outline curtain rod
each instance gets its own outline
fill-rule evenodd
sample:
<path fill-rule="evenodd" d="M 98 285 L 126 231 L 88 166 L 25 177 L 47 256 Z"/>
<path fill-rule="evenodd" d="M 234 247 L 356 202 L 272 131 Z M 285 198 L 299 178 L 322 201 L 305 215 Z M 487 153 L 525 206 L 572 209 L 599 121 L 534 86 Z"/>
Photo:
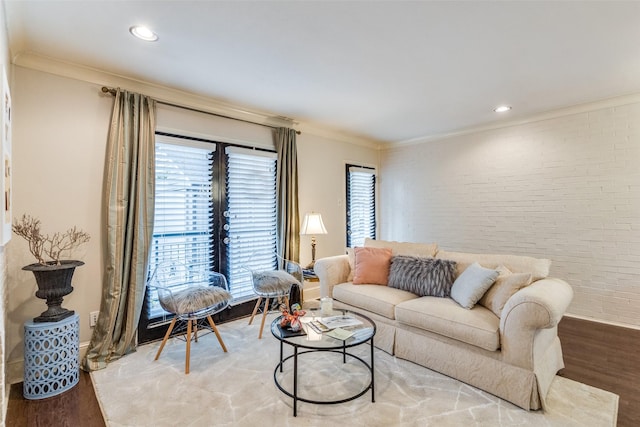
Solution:
<path fill-rule="evenodd" d="M 156 100 L 157 103 L 162 104 L 168 106 L 179 108 L 192 111 L 206 114 L 219 117 L 238 121 L 261 126 L 268 127 L 273 129 L 277 129 L 279 127 L 266 124 L 255 122 L 248 120 L 237 118 L 225 115 L 202 110 L 191 107 L 176 104 L 158 100 Z M 115 96 L 117 91 L 115 88 L 111 88 L 104 86 L 101 89 L 103 93 L 108 93 Z M 295 130 L 296 134 L 300 135 L 302 131 Z"/>

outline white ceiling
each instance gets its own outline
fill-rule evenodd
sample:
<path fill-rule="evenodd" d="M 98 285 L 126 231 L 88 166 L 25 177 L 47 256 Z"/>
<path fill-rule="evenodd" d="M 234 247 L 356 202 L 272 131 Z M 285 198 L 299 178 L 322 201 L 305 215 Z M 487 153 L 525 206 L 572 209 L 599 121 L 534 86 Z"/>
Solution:
<path fill-rule="evenodd" d="M 14 58 L 24 52 L 33 52 L 62 60 L 268 112 L 386 142 L 413 140 L 488 124 L 500 120 L 512 120 L 551 110 L 621 95 L 640 93 L 640 2 L 524 1 L 255 1 L 53 1 L 5 0 L 10 49 Z M 160 40 L 152 44 L 132 38 L 127 29 L 134 24 L 146 24 L 159 34 Z M 491 110 L 502 103 L 514 106 L 512 111 L 500 117 Z"/>

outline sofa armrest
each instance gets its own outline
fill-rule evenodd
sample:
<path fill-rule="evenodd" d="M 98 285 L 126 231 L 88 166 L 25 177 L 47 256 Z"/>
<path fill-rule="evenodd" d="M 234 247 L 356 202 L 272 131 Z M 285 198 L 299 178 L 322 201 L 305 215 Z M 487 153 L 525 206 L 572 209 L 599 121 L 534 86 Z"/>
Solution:
<path fill-rule="evenodd" d="M 508 300 L 503 310 L 500 322 L 501 346 L 504 361 L 527 369 L 533 369 L 535 364 L 534 353 L 539 353 L 535 346 L 549 344 L 541 342 L 549 339 L 544 337 L 550 335 L 539 333 L 544 329 L 551 329 L 556 328 L 569 305 L 573 297 L 573 291 L 570 285 L 562 280 L 554 278 L 546 278 L 534 282 L 516 293 Z"/>
<path fill-rule="evenodd" d="M 350 268 L 348 255 L 340 255 L 318 259 L 314 265 L 314 273 L 318 276 L 320 284 L 320 297 L 332 296 L 332 290 L 334 285 L 346 282 L 350 272 Z"/>

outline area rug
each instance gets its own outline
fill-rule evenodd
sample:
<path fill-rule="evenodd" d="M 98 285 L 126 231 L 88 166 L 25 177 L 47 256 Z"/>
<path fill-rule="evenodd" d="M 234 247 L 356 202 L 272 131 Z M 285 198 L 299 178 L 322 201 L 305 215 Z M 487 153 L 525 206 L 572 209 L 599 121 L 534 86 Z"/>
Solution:
<path fill-rule="evenodd" d="M 554 379 L 547 399 L 548 407 L 546 411 L 527 411 L 485 392 L 423 367 L 394 357 L 380 350 L 375 349 L 375 402 L 371 402 L 371 391 L 353 401 L 335 405 L 298 404 L 298 417 L 293 417 L 291 399 L 275 387 L 274 369 L 279 360 L 279 345 L 266 326 L 262 340 L 257 339 L 259 324 L 247 326 L 247 319 L 243 319 L 218 326 L 229 352 L 223 353 L 213 333 L 205 336 L 192 345 L 190 374 L 184 375 L 185 342 L 178 339 L 169 340 L 159 360 L 153 361 L 160 343 L 139 346 L 137 352 L 112 363 L 105 369 L 91 374 L 97 397 L 108 426 L 309 426 L 537 426 L 616 426 L 618 395 L 560 377 Z M 361 364 L 351 359 L 344 365 L 340 356 L 333 353 L 317 353 L 300 356 L 299 371 L 299 386 L 307 398 L 316 399 L 350 394 L 368 381 L 368 373 Z M 286 389 L 291 387 L 293 367 L 290 363 L 278 377 Z M 361 346 L 356 350 L 368 361 L 369 346 Z"/>

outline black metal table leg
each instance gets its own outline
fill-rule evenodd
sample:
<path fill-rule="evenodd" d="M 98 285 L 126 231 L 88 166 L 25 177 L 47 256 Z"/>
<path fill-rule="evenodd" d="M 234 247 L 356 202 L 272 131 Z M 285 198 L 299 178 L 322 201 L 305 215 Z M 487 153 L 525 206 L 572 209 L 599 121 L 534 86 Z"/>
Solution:
<path fill-rule="evenodd" d="M 298 357 L 298 347 L 294 345 L 294 367 L 293 390 L 294 397 L 293 408 L 293 416 L 296 417 L 297 415 L 297 385 Z"/>
<path fill-rule="evenodd" d="M 301 339 L 296 336 L 289 338 L 284 336 L 278 324 L 280 318 L 273 320 L 271 327 L 271 332 L 280 342 L 280 361 L 274 370 L 274 381 L 277 388 L 286 395 L 293 399 L 293 416 L 297 418 L 297 405 L 299 401 L 314 404 L 339 404 L 354 400 L 364 395 L 371 389 L 371 401 L 375 403 L 375 395 L 374 338 L 376 331 L 376 325 L 364 315 L 355 315 L 363 318 L 363 323 L 368 324 L 368 328 L 362 331 L 364 336 L 360 335 L 353 339 L 349 340 L 349 345 L 345 339 L 341 343 L 322 338 L 322 342 L 316 343 L 308 339 Z M 346 364 L 347 355 L 356 363 L 361 363 L 369 370 L 371 375 L 369 383 L 364 385 L 357 393 L 343 397 L 321 400 L 312 399 L 305 397 L 304 390 L 301 397 L 298 392 L 298 356 L 318 352 L 325 352 L 343 356 L 343 364 Z M 279 379 L 284 370 L 283 364 L 293 358 L 293 390 L 284 388 Z M 362 357 L 352 352 L 347 352 L 347 348 L 352 348 L 362 344 L 366 346 L 368 340 L 370 345 L 370 363 L 366 359 L 366 354 Z M 293 347 L 293 352 L 286 357 L 284 356 L 284 343 Z"/>
<path fill-rule="evenodd" d="M 375 389 L 374 368 L 374 349 L 373 336 L 370 341 L 371 353 L 371 364 L 370 368 L 371 372 L 371 386 L 372 402 L 375 402 Z"/>

